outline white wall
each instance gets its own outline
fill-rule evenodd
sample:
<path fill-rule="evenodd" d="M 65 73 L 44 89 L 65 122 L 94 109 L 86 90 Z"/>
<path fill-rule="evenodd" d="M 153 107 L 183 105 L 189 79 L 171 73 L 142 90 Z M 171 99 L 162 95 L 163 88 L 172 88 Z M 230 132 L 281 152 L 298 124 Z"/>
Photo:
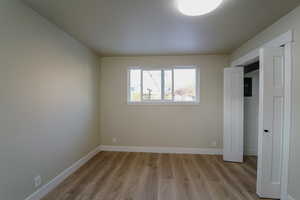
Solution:
<path fill-rule="evenodd" d="M 223 100 L 223 68 L 229 66 L 227 55 L 204 55 L 202 56 L 172 56 L 150 57 L 112 57 L 102 58 L 101 71 L 101 139 L 103 145 L 136 146 L 173 147 L 211 148 L 222 148 Z M 199 65 L 201 71 L 200 84 L 201 84 L 200 99 L 201 103 L 198 105 L 166 105 L 162 106 L 154 105 L 127 105 L 127 68 L 136 65 L 147 66 L 197 65 Z M 117 138 L 117 143 L 112 143 L 112 138 Z M 217 141 L 217 146 L 213 147 L 212 142 Z"/>
<path fill-rule="evenodd" d="M 293 58 L 293 77 L 292 84 L 293 82 L 292 107 L 293 114 L 292 119 L 292 127 L 291 144 L 290 151 L 289 174 L 289 181 L 288 190 L 291 196 L 295 199 L 300 199 L 300 192 L 299 188 L 300 184 L 300 144 L 300 90 L 300 29 L 300 7 L 298 7 L 288 14 L 256 36 L 243 45 L 232 54 L 231 58 L 234 60 L 252 50 L 259 47 L 266 42 L 271 40 L 276 37 L 286 32 L 291 29 L 294 31 Z"/>
<path fill-rule="evenodd" d="M 0 7 L 0 128 L 0 200 L 23 200 L 34 191 L 33 178 L 39 173 L 42 177 L 44 184 L 99 145 L 98 108 L 99 101 L 98 96 L 98 75 L 99 59 L 79 43 L 21 3 L 16 0 L 0 0 Z"/>
<path fill-rule="evenodd" d="M 259 101 L 259 72 L 258 70 L 245 74 L 245 78 L 246 77 L 252 78 L 252 97 L 244 97 L 244 130 L 245 138 L 244 136 L 245 143 L 244 147 L 246 156 L 247 155 L 257 155 L 258 149 L 258 121 Z"/>

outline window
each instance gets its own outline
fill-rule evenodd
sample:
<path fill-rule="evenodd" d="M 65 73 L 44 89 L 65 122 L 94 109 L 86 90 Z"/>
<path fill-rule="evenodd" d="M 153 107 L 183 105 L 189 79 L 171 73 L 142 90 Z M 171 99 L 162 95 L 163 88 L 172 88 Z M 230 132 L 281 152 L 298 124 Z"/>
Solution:
<path fill-rule="evenodd" d="M 156 68 L 150 68 L 152 69 L 137 67 L 130 67 L 128 71 L 128 102 L 131 103 L 195 103 L 199 103 L 199 69 L 195 66 L 181 66 L 183 67 L 164 68 L 160 69 Z"/>

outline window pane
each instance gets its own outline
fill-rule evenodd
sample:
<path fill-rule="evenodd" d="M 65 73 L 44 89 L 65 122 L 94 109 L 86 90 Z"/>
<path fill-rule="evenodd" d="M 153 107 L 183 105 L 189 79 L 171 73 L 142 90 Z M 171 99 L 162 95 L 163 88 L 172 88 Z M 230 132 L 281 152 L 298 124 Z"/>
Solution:
<path fill-rule="evenodd" d="M 148 71 L 143 71 L 143 100 L 161 100 L 161 71 L 155 70 L 146 70 Z"/>
<path fill-rule="evenodd" d="M 130 72 L 130 101 L 136 102 L 137 101 L 141 101 L 141 70 L 139 69 L 131 69 Z"/>
<path fill-rule="evenodd" d="M 164 99 L 167 100 L 172 100 L 172 70 L 165 70 L 164 73 L 164 81 L 165 85 L 164 88 L 165 86 L 164 91 Z"/>
<path fill-rule="evenodd" d="M 174 69 L 174 100 L 177 101 L 196 101 L 196 69 Z"/>

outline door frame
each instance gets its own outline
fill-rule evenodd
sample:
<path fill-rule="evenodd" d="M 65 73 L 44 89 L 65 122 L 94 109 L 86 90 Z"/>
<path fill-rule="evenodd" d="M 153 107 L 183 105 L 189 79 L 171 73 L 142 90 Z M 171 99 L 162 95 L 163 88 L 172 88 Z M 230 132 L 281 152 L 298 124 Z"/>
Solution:
<path fill-rule="evenodd" d="M 260 47 L 251 51 L 247 54 L 231 62 L 231 67 L 241 67 L 259 60 L 260 54 L 260 49 L 267 47 L 284 47 L 285 69 L 284 73 L 285 83 L 284 111 L 284 118 L 283 141 L 283 156 L 282 161 L 281 184 L 281 200 L 288 200 L 288 193 L 287 189 L 288 183 L 288 171 L 289 157 L 291 124 L 292 108 L 291 110 L 292 90 L 292 71 L 293 65 L 292 61 L 293 35 L 293 30 L 289 30 L 289 31 L 283 34 L 264 44 Z M 257 190 L 257 194 L 259 195 L 262 193 L 261 188 L 261 177 L 259 174 L 261 167 L 261 163 L 260 159 L 262 144 L 261 138 L 263 133 L 263 128 L 259 126 L 258 134 L 259 139 L 258 148 L 258 159 Z M 262 116 L 261 109 L 259 116 Z M 260 88 L 262 85 L 260 83 Z"/>

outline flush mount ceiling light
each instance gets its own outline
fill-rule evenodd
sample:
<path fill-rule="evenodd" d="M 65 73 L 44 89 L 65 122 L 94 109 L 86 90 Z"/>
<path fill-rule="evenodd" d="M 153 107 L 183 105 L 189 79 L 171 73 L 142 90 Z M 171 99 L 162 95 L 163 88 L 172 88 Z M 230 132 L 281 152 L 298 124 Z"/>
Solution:
<path fill-rule="evenodd" d="M 197 16 L 206 14 L 214 10 L 218 7 L 219 7 L 223 0 L 176 0 L 178 9 L 182 14 L 189 16 Z"/>

